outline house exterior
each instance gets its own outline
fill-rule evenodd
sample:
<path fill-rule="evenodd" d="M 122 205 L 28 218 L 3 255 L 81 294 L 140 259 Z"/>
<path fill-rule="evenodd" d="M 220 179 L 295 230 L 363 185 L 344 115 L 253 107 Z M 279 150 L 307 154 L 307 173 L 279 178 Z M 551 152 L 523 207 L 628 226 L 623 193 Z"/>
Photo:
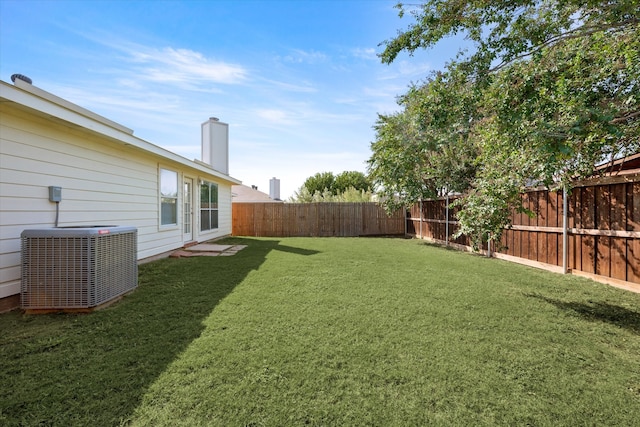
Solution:
<path fill-rule="evenodd" d="M 17 307 L 19 303 L 21 272 L 21 246 L 20 235 L 23 230 L 61 226 L 119 225 L 136 227 L 138 231 L 137 260 L 153 259 L 190 243 L 220 238 L 232 234 L 231 187 L 242 183 L 228 174 L 228 125 L 213 118 L 202 124 L 204 161 L 189 160 L 134 136 L 132 130 L 36 87 L 18 78 L 11 84 L 0 80 L 0 312 Z M 60 187 L 61 200 L 57 203 L 50 201 L 50 187 Z"/>

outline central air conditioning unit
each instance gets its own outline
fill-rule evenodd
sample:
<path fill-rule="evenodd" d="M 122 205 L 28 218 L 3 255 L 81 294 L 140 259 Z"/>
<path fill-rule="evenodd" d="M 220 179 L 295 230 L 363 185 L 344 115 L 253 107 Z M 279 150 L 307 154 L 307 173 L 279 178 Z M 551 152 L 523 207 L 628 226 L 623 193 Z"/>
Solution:
<path fill-rule="evenodd" d="M 136 288 L 138 280 L 137 255 L 137 231 L 136 227 L 118 226 L 82 226 L 24 230 L 21 234 L 22 252 L 21 307 L 27 311 L 52 310 L 92 310 Z"/>

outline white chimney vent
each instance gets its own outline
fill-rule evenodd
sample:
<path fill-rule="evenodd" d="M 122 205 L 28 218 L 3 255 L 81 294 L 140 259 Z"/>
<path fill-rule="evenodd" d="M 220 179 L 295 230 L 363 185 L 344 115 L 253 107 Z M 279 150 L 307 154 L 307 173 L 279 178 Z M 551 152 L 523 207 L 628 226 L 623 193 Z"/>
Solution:
<path fill-rule="evenodd" d="M 229 174 L 228 149 L 228 131 L 229 125 L 219 121 L 217 117 L 212 117 L 202 124 L 202 161 L 212 167 L 213 169 L 228 175 Z"/>
<path fill-rule="evenodd" d="M 274 200 L 281 200 L 280 197 L 280 180 L 274 177 L 270 180 L 270 198 Z"/>

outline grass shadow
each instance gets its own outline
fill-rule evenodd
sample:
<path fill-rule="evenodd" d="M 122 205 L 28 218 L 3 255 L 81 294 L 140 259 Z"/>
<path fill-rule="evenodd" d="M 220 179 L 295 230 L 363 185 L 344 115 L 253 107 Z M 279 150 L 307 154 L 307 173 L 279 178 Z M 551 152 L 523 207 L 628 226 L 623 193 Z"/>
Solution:
<path fill-rule="evenodd" d="M 477 251 L 461 250 L 451 245 L 447 245 L 446 243 L 442 243 L 430 241 L 423 241 L 418 244 L 424 246 L 430 247 L 462 254 L 467 254 L 481 257 L 485 257 L 487 256 Z M 450 243 L 456 244 L 454 241 Z"/>
<path fill-rule="evenodd" d="M 0 374 L 0 425 L 117 425 L 126 423 L 150 385 L 204 330 L 203 322 L 220 302 L 251 272 L 259 268 L 270 251 L 278 249 L 310 256 L 314 251 L 279 245 L 279 241 L 234 238 L 224 242 L 228 244 L 244 244 L 249 246 L 232 257 L 197 257 L 161 260 L 140 266 L 139 288 L 112 306 L 88 315 L 67 314 L 27 315 L 17 312 L 0 315 L 0 359 L 3 365 Z"/>
<path fill-rule="evenodd" d="M 627 330 L 635 334 L 640 335 L 640 313 L 620 306 L 602 302 L 589 301 L 587 302 L 568 302 L 533 294 L 527 294 L 526 296 L 538 299 L 553 305 L 562 310 L 574 313 L 585 319 L 590 321 L 610 323 L 616 326 Z"/>
<path fill-rule="evenodd" d="M 319 251 L 300 248 L 289 246 L 278 244 L 271 248 L 274 250 L 306 256 L 312 255 L 320 253 Z"/>
<path fill-rule="evenodd" d="M 418 245 L 424 246 L 441 249 L 457 252 L 461 252 L 460 250 L 455 248 L 451 246 L 446 245 L 445 243 L 441 243 L 429 241 L 421 241 Z"/>

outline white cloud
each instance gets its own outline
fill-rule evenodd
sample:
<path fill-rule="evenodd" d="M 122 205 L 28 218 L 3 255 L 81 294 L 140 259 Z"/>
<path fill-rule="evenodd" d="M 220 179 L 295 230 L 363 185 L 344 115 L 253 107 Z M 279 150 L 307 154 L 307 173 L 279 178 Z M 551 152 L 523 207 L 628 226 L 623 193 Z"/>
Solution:
<path fill-rule="evenodd" d="M 129 84 L 133 85 L 137 81 L 146 81 L 177 85 L 183 89 L 200 90 L 208 84 L 242 84 L 248 79 L 249 71 L 241 65 L 214 59 L 194 50 L 169 46 L 160 48 L 141 44 L 120 38 L 116 35 L 98 31 L 91 34 L 82 34 L 83 37 L 121 53 L 120 55 L 111 55 L 111 61 L 119 64 L 118 68 L 107 68 L 101 71 L 113 74 L 121 74 L 121 81 L 130 80 Z M 128 62 L 132 67 L 123 67 Z"/>
<path fill-rule="evenodd" d="M 278 88 L 279 89 L 288 91 L 292 92 L 307 93 L 314 93 L 318 91 L 317 89 L 308 82 L 302 82 L 302 84 L 295 84 L 286 82 L 282 82 L 274 80 L 263 79 L 263 81 Z"/>
<path fill-rule="evenodd" d="M 327 160 L 335 162 L 338 161 L 344 161 L 357 160 L 361 158 L 361 153 L 343 151 L 341 152 L 308 152 L 298 155 L 299 157 L 304 159 L 320 161 Z"/>
<path fill-rule="evenodd" d="M 353 123 L 363 119 L 362 115 L 356 112 L 344 113 L 330 111 L 331 106 L 326 106 L 321 109 L 313 107 L 303 102 L 286 102 L 280 101 L 280 108 L 260 108 L 253 111 L 249 116 L 253 115 L 273 125 L 287 125 L 287 131 L 291 133 L 295 129 L 305 128 L 313 123 L 320 124 L 324 126 L 331 124 L 338 124 Z"/>
<path fill-rule="evenodd" d="M 409 67 L 396 64 L 383 70 L 374 67 L 375 50 L 362 48 L 348 51 L 345 55 L 332 57 L 316 50 L 286 50 L 275 62 L 233 58 L 225 61 L 204 52 L 170 46 L 165 42 L 151 42 L 129 41 L 108 36 L 93 41 L 109 46 L 108 50 L 98 50 L 86 61 L 94 74 L 79 74 L 61 90 L 52 91 L 135 130 L 137 136 L 190 159 L 200 157 L 200 123 L 212 114 L 230 124 L 230 155 L 231 175 L 244 181 L 268 190 L 268 179 L 274 176 L 281 178 L 281 196 L 286 199 L 311 175 L 323 171 L 365 170 L 376 111 L 387 112 L 386 102 L 393 103 L 396 94 L 405 92 L 407 87 L 400 83 L 404 74 L 412 72 Z M 399 77 L 398 81 L 381 80 L 379 72 L 393 71 Z M 323 86 L 323 72 L 333 79 Z M 335 72 L 335 68 L 344 68 L 344 76 Z M 354 66 L 355 57 L 366 60 Z"/>
<path fill-rule="evenodd" d="M 265 120 L 269 122 L 280 124 L 287 124 L 292 122 L 293 118 L 291 114 L 283 110 L 271 109 L 263 109 L 255 111 L 255 114 L 260 118 Z"/>
<path fill-rule="evenodd" d="M 283 58 L 284 62 L 315 64 L 328 61 L 328 56 L 324 53 L 311 50 L 312 51 L 307 51 L 299 49 L 293 49 L 290 54 Z"/>
<path fill-rule="evenodd" d="M 354 56 L 358 58 L 369 60 L 378 60 L 375 49 L 373 48 L 356 48 L 352 50 L 353 57 Z"/>
<path fill-rule="evenodd" d="M 64 94 L 64 97 L 69 99 L 86 108 L 92 109 L 97 108 L 109 108 L 141 113 L 157 113 L 166 114 L 167 111 L 176 110 L 180 107 L 180 100 L 176 97 L 169 94 L 164 94 L 149 92 L 144 93 L 144 97 L 140 92 L 133 91 L 113 90 L 109 91 L 107 87 L 102 87 L 98 90 L 95 84 L 88 89 L 84 89 L 83 86 L 77 87 L 54 85 L 52 92 Z"/>
<path fill-rule="evenodd" d="M 140 64 L 138 77 L 153 81 L 167 83 L 200 83 L 209 82 L 213 83 L 234 84 L 240 83 L 246 80 L 248 72 L 245 68 L 239 65 L 214 60 L 206 57 L 200 53 L 187 49 L 176 49 L 168 47 L 162 49 L 144 48 L 128 51 L 130 57 L 135 63 Z"/>
<path fill-rule="evenodd" d="M 397 95 L 407 92 L 408 84 L 390 84 L 388 85 L 382 85 L 374 87 L 370 87 L 368 86 L 363 88 L 362 91 L 366 96 L 376 98 L 381 98 L 393 101 Z"/>

